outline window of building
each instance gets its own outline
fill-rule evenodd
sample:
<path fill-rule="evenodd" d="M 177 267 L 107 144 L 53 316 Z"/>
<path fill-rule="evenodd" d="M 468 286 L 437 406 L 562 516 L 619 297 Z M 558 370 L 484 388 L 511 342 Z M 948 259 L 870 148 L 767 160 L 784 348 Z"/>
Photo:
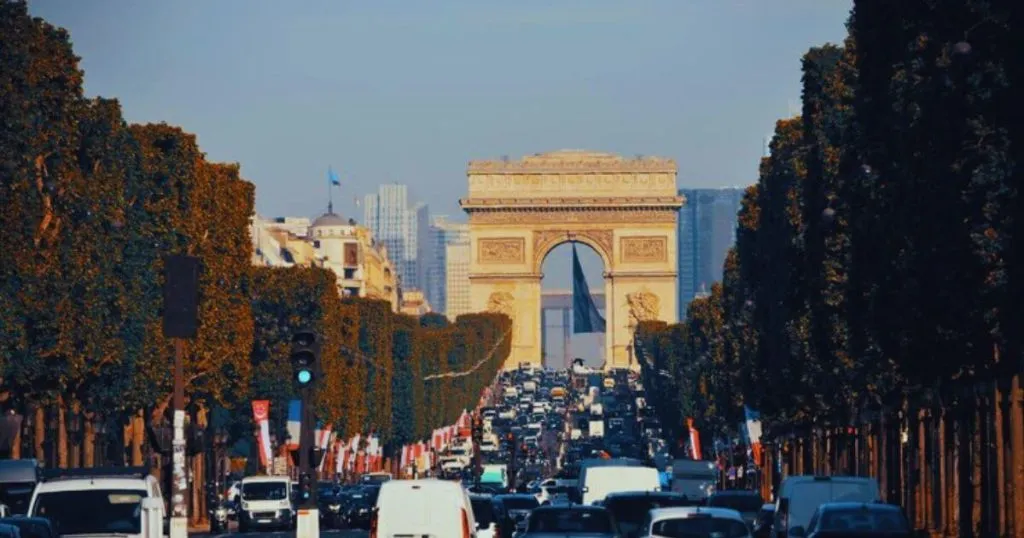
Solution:
<path fill-rule="evenodd" d="M 344 271 L 344 279 L 353 279 L 355 278 L 356 270 L 355 268 L 345 268 Z"/>
<path fill-rule="evenodd" d="M 322 247 L 321 246 L 320 240 L 314 240 L 313 243 L 314 248 L 318 249 Z"/>

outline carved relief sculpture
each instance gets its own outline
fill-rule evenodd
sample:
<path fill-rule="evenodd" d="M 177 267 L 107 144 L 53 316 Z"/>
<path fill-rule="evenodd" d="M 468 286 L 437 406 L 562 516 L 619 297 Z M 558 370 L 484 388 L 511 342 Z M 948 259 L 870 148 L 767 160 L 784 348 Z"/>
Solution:
<path fill-rule="evenodd" d="M 667 261 L 668 257 L 668 252 L 667 237 L 663 236 L 640 236 L 636 237 L 624 237 L 620 239 L 621 258 L 624 263 L 659 263 Z"/>
<path fill-rule="evenodd" d="M 513 295 L 509 292 L 505 291 L 498 291 L 490 294 L 487 304 L 487 312 L 503 314 L 514 320 L 514 304 L 515 300 Z"/>
<path fill-rule="evenodd" d="M 634 293 L 627 294 L 627 302 L 629 309 L 629 325 L 631 328 L 636 327 L 641 321 L 650 321 L 659 319 L 660 313 L 660 298 L 656 295 L 646 290 L 642 290 Z"/>
<path fill-rule="evenodd" d="M 521 264 L 525 262 L 525 240 L 522 238 L 485 238 L 478 240 L 478 262 L 486 264 Z"/>

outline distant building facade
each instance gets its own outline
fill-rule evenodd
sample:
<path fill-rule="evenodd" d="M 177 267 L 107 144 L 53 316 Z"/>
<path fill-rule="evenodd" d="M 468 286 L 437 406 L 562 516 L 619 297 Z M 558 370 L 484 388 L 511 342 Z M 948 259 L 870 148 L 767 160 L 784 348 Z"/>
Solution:
<path fill-rule="evenodd" d="M 429 302 L 427 301 L 423 292 L 419 290 L 408 290 L 402 292 L 402 300 L 400 310 L 401 313 L 414 316 L 421 316 L 432 311 Z"/>
<path fill-rule="evenodd" d="M 686 204 L 680 211 L 678 237 L 679 318 L 684 319 L 690 301 L 708 291 L 714 282 L 721 280 L 724 261 L 728 251 L 735 242 L 737 216 L 745 189 L 731 187 L 715 189 L 682 189 L 679 193 L 687 198 Z"/>
<path fill-rule="evenodd" d="M 448 216 L 436 216 L 430 224 L 428 238 L 424 252 L 423 264 L 426 268 L 423 291 L 436 312 L 447 313 L 447 246 L 451 244 L 469 243 L 469 233 L 468 224 L 449 221 Z"/>
<path fill-rule="evenodd" d="M 446 257 L 445 276 L 445 288 L 446 298 L 444 314 L 453 321 L 460 315 L 470 313 L 472 309 L 469 276 L 471 257 L 470 243 L 468 238 L 464 241 L 450 243 L 445 246 Z"/>
<path fill-rule="evenodd" d="M 336 275 L 340 295 L 344 297 L 364 297 L 385 300 L 391 303 L 393 311 L 398 311 L 400 306 L 398 276 L 389 258 L 386 246 L 375 241 L 370 230 L 329 211 L 311 222 L 307 219 L 290 217 L 267 219 L 258 216 L 253 218 L 250 228 L 254 249 L 253 264 L 280 267 L 303 266 L 318 266 L 331 269 Z"/>

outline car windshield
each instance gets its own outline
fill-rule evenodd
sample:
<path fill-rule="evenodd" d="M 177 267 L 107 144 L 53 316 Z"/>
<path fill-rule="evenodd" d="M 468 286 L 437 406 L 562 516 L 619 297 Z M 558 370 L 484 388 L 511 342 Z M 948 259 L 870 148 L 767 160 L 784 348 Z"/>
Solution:
<path fill-rule="evenodd" d="M 24 514 L 27 512 L 29 503 L 36 484 L 35 482 L 22 482 L 20 483 L 10 483 L 0 484 L 0 503 L 6 504 L 13 514 Z"/>
<path fill-rule="evenodd" d="M 282 500 L 287 498 L 287 484 L 284 482 L 250 482 L 242 484 L 242 499 L 246 501 L 275 500 Z"/>
<path fill-rule="evenodd" d="M 543 510 L 533 512 L 530 516 L 527 529 L 527 533 L 549 533 L 553 534 L 570 533 L 583 533 L 610 534 L 614 532 L 609 514 L 602 510 L 581 510 L 569 508 L 567 509 Z"/>
<path fill-rule="evenodd" d="M 818 526 L 819 530 L 836 531 L 863 531 L 886 532 L 909 532 L 909 524 L 905 517 L 899 512 L 890 509 L 876 510 L 855 508 L 838 510 L 834 509 L 829 509 L 822 514 Z"/>
<path fill-rule="evenodd" d="M 15 517 L 0 519 L 0 524 L 9 525 L 17 527 L 21 538 L 52 538 L 53 535 L 49 526 L 37 519 L 32 519 Z"/>
<path fill-rule="evenodd" d="M 494 515 L 493 502 L 488 498 L 484 499 L 472 499 L 471 502 L 474 518 L 479 528 L 486 528 L 495 520 Z"/>
<path fill-rule="evenodd" d="M 760 496 L 755 493 L 720 493 L 714 495 L 708 499 L 708 507 L 726 508 L 731 509 L 741 512 L 759 512 L 764 503 Z"/>
<path fill-rule="evenodd" d="M 144 490 L 87 489 L 83 490 L 60 491 L 41 493 L 37 496 L 31 516 L 49 519 L 58 535 L 83 534 L 137 534 L 141 532 L 142 499 L 147 496 Z"/>
<path fill-rule="evenodd" d="M 652 534 L 667 538 L 744 538 L 748 536 L 748 529 L 745 523 L 734 519 L 711 517 L 702 517 L 698 518 L 677 518 L 657 521 L 653 526 Z"/>
<path fill-rule="evenodd" d="M 520 496 L 518 497 L 505 497 L 501 499 L 501 501 L 507 510 L 531 510 L 539 506 L 537 499 L 531 496 Z"/>
<path fill-rule="evenodd" d="M 602 505 L 610 511 L 618 523 L 627 523 L 638 525 L 643 522 L 651 509 L 667 507 L 677 507 L 688 506 L 693 503 L 680 498 L 670 497 L 657 498 L 653 497 L 625 497 L 608 499 Z"/>

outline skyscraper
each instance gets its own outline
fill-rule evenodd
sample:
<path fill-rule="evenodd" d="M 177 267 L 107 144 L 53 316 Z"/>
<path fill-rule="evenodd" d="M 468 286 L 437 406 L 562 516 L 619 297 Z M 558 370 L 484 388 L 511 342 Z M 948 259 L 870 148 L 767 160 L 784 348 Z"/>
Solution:
<path fill-rule="evenodd" d="M 418 226 L 423 214 L 422 221 L 427 219 L 428 209 L 425 204 L 416 204 L 413 208 L 409 206 L 407 186 L 398 184 L 379 185 L 378 193 L 366 195 L 364 199 L 364 220 L 366 227 L 370 229 L 377 240 L 385 244 L 401 278 L 401 287 L 408 289 L 413 288 L 420 289 L 422 285 L 418 264 L 420 252 L 418 248 Z"/>
<path fill-rule="evenodd" d="M 429 256 L 422 259 L 427 267 L 424 290 L 426 294 L 428 301 L 437 312 L 448 313 L 448 277 L 447 246 L 452 245 L 468 245 L 469 237 L 468 224 L 449 221 L 447 216 L 438 216 L 433 219 L 429 229 L 429 249 L 425 249 Z"/>
<path fill-rule="evenodd" d="M 446 316 L 453 321 L 461 314 L 471 313 L 471 303 L 469 279 L 469 270 L 471 258 L 470 243 L 467 238 L 463 241 L 456 241 L 445 246 L 446 255 L 445 280 L 446 305 L 444 311 Z"/>
<path fill-rule="evenodd" d="M 735 242 L 737 216 L 745 189 L 733 187 L 717 189 L 682 189 L 679 193 L 687 198 L 686 205 L 680 210 L 678 236 L 679 261 L 678 266 L 680 319 L 684 318 L 689 304 L 692 299 L 709 290 L 713 282 L 721 280 L 724 261 L 729 249 Z"/>

